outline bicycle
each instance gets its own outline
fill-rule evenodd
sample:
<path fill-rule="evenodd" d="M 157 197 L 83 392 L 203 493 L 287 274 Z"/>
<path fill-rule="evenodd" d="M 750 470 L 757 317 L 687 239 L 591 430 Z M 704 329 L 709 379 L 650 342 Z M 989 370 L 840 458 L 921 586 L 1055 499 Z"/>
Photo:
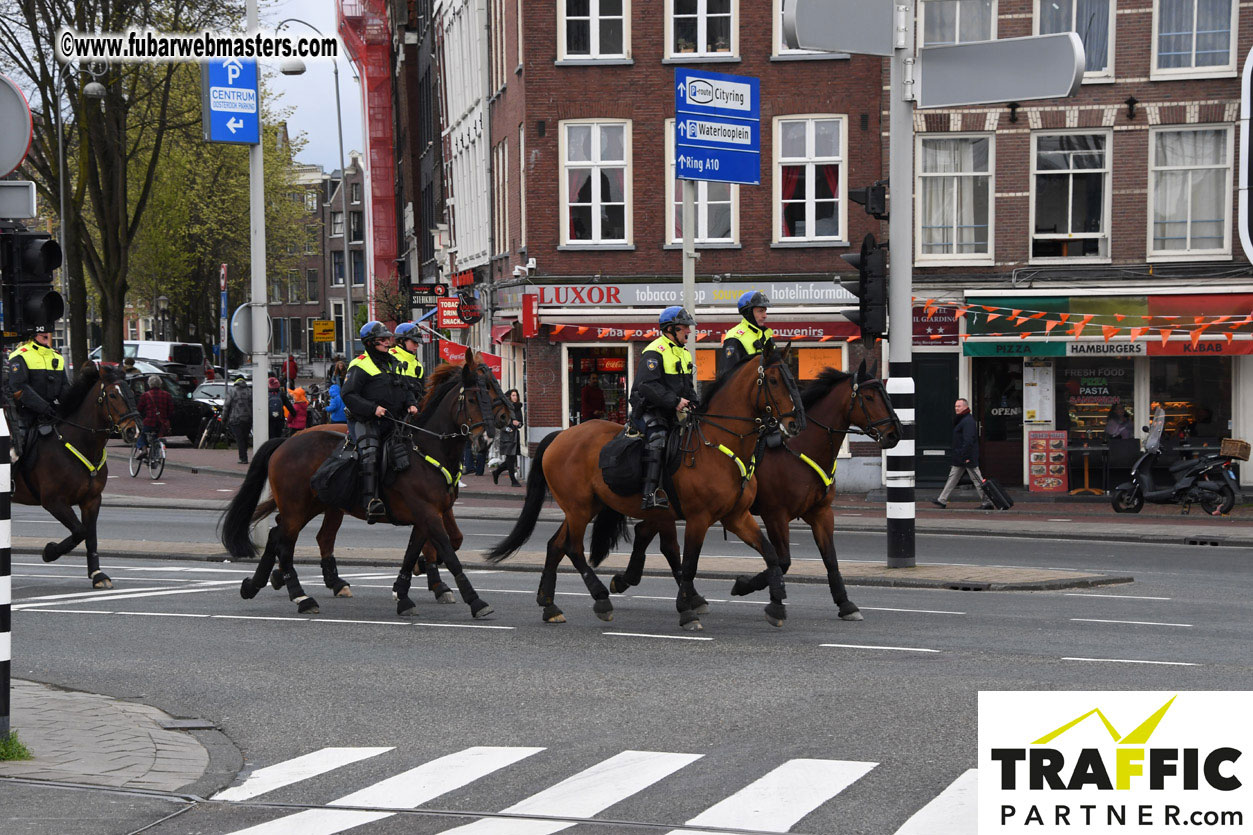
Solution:
<path fill-rule="evenodd" d="M 166 450 L 164 441 L 154 430 L 144 429 L 144 436 L 147 443 L 146 447 L 142 449 L 137 445 L 132 448 L 129 461 L 129 474 L 135 478 L 146 463 L 151 479 L 155 481 L 161 477 L 166 461 Z"/>
<path fill-rule="evenodd" d="M 221 410 L 215 407 L 214 414 L 206 419 L 197 447 L 201 449 L 213 448 L 223 439 L 230 440 L 231 435 L 221 420 Z"/>

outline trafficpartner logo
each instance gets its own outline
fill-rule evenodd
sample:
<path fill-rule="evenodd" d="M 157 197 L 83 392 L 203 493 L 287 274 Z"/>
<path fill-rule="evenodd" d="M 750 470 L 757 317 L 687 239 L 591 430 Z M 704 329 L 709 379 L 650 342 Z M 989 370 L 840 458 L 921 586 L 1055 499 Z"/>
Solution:
<path fill-rule="evenodd" d="M 1253 776 L 1247 751 L 1253 750 L 1253 724 L 1248 719 L 1253 692 L 1129 692 L 1063 691 L 1059 692 L 979 692 L 979 832 L 1147 832 L 1183 827 L 1200 832 L 1243 832 L 1253 825 Z"/>

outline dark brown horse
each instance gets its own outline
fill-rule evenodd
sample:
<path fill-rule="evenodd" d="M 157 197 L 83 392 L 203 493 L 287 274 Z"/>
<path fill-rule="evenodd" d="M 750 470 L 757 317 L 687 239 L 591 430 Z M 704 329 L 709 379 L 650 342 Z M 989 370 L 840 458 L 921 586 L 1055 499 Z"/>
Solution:
<path fill-rule="evenodd" d="M 415 605 L 408 595 L 412 573 L 425 542 L 433 543 L 438 558 L 447 566 L 475 618 L 487 617 L 493 611 L 478 595 L 464 573 L 444 521 L 455 501 L 457 478 L 465 444 L 485 434 L 491 438 L 496 424 L 513 413 L 488 370 L 481 370 L 473 353 L 468 350 L 464 366 L 441 365 L 432 375 L 416 426 L 397 426 L 396 431 L 412 440 L 411 465 L 382 490 L 392 523 L 413 528 L 394 590 L 398 615 L 411 612 Z M 277 516 L 254 576 L 241 582 L 241 596 L 251 600 L 269 579 L 275 589 L 285 587 L 301 613 L 318 613 L 318 604 L 302 590 L 292 563 L 297 536 L 312 518 L 327 512 L 335 516 L 334 528 L 318 533 L 324 556 L 328 554 L 344 511 L 324 505 L 310 486 L 312 476 L 327 457 L 344 442 L 344 435 L 322 426 L 270 441 L 258 449 L 241 489 L 222 518 L 221 540 L 231 554 L 242 559 L 256 555 L 249 535 L 252 524 L 277 510 Z M 348 585 L 339 577 L 332 557 L 322 564 L 325 583 L 340 596 Z M 267 478 L 273 499 L 257 506 Z M 359 518 L 366 518 L 360 502 L 350 512 Z"/>
<path fill-rule="evenodd" d="M 133 443 L 142 429 L 131 391 L 114 369 L 87 363 L 63 395 L 52 433 L 38 438 L 13 469 L 14 500 L 21 504 L 42 506 L 69 530 L 70 535 L 62 541 L 47 543 L 42 554 L 45 562 L 55 561 L 82 542 L 86 542 L 88 575 L 94 588 L 113 588 L 112 581 L 100 568 L 97 546 L 97 521 L 103 492 L 108 476 L 105 448 L 110 433 L 117 431 L 127 443 Z M 75 504 L 82 519 L 73 512 Z"/>
<path fill-rule="evenodd" d="M 839 570 L 834 541 L 834 511 L 836 457 L 851 424 L 858 427 L 884 450 L 896 446 L 903 432 L 882 382 L 867 373 L 864 362 L 854 376 L 828 367 L 802 393 L 807 426 L 783 447 L 765 450 L 756 473 L 758 490 L 752 510 L 764 520 L 770 541 L 779 552 L 779 566 L 785 574 L 791 564 L 789 522 L 802 518 L 810 527 L 827 572 L 828 585 L 842 620 L 862 620 L 862 614 L 849 598 Z M 660 533 L 663 539 L 662 550 L 674 574 L 680 568 L 673 556 L 675 533 L 673 520 L 657 525 L 648 519 L 635 525 L 635 540 L 627 570 L 613 577 L 609 589 L 620 594 L 641 581 L 647 547 L 654 535 Z M 617 518 L 597 518 L 593 525 L 591 565 L 598 566 L 618 539 Z M 731 594 L 744 595 L 767 588 L 768 569 L 753 577 L 738 577 Z"/>
<path fill-rule="evenodd" d="M 793 377 L 787 367 L 785 352 L 748 359 L 708 390 L 705 404 L 680 431 L 682 462 L 672 479 L 671 505 L 683 512 L 687 524 L 676 605 L 682 628 L 701 629 L 693 585 L 701 549 L 708 528 L 717 521 L 762 555 L 768 567 L 771 601 L 765 608 L 767 620 L 780 627 L 786 616 L 783 576 L 775 550 L 748 511 L 756 494 L 756 483 L 747 471 L 761 436 L 777 426 L 790 436 L 804 427 L 804 413 Z M 598 462 L 601 449 L 623 429 L 619 424 L 594 419 L 546 437 L 539 447 L 529 479 L 523 512 L 510 535 L 487 552 L 487 559 L 499 562 L 518 550 L 533 533 L 546 492 L 550 491 L 566 517 L 549 542 L 537 599 L 547 623 L 564 622 L 564 616 L 554 602 L 556 572 L 563 555 L 569 557 L 595 601 L 594 611 L 603 621 L 613 618 L 609 593 L 585 560 L 583 542 L 587 525 L 603 510 L 673 526 L 674 509 L 641 510 L 641 495 L 620 496 L 606 486 Z"/>

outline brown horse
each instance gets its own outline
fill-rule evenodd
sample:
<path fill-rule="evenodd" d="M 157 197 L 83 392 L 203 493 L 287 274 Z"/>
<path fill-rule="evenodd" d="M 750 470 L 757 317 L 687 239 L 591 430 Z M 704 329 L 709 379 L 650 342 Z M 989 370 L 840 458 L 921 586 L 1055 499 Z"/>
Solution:
<path fill-rule="evenodd" d="M 112 581 L 100 568 L 97 546 L 97 521 L 103 492 L 108 476 L 105 448 L 110 433 L 117 431 L 127 443 L 134 443 L 142 429 L 131 391 L 115 370 L 87 363 L 60 399 L 60 406 L 51 433 L 38 439 L 13 469 L 14 500 L 25 505 L 41 505 L 70 531 L 70 536 L 59 542 L 47 542 L 42 555 L 45 562 L 53 562 L 85 540 L 87 553 L 87 573 L 94 589 L 113 588 Z M 74 512 L 73 505 L 78 505 L 81 519 Z"/>
<path fill-rule="evenodd" d="M 701 630 L 693 581 L 707 530 L 716 520 L 763 556 L 770 571 L 771 602 L 765 607 L 767 620 L 780 627 L 786 616 L 783 576 L 776 553 L 749 512 L 757 487 L 748 470 L 760 438 L 777 427 L 790 436 L 804 428 L 804 412 L 795 382 L 786 364 L 786 351 L 747 359 L 708 390 L 704 406 L 689 418 L 680 438 L 681 465 L 672 478 L 671 505 L 682 512 L 687 522 L 676 606 L 683 629 Z M 564 616 L 554 602 L 556 572 L 563 555 L 568 556 L 595 600 L 594 611 L 603 621 L 613 618 L 609 593 L 585 560 L 582 538 L 589 523 L 606 507 L 618 514 L 673 525 L 674 509 L 641 510 L 641 495 L 623 496 L 614 493 L 603 480 L 598 461 L 601 449 L 621 431 L 621 425 L 595 419 L 547 436 L 539 447 L 529 479 L 523 512 L 510 535 L 487 552 L 487 559 L 499 562 L 518 550 L 532 534 L 547 490 L 551 492 L 566 517 L 550 541 L 537 598 L 546 623 L 564 622 Z"/>
<path fill-rule="evenodd" d="M 455 500 L 457 480 L 465 444 L 485 434 L 492 437 L 495 424 L 512 414 L 490 372 L 480 367 L 470 350 L 463 366 L 442 365 L 433 373 L 417 425 L 399 425 L 396 430 L 412 440 L 411 465 L 382 490 L 392 523 L 413 528 L 394 590 L 398 614 L 410 613 L 415 605 L 408 595 L 414 567 L 425 543 L 432 542 L 439 559 L 448 567 L 474 617 L 483 618 L 493 611 L 477 594 L 462 568 L 444 522 Z M 285 587 L 301 613 L 318 613 L 318 603 L 303 592 L 293 565 L 293 552 L 299 532 L 315 517 L 326 512 L 336 518 L 333 528 L 319 532 L 324 580 L 340 597 L 348 589 L 328 554 L 344 511 L 324 505 L 310 486 L 312 476 L 327 457 L 345 441 L 342 433 L 319 427 L 269 441 L 257 451 L 242 487 L 228 507 L 221 524 L 221 540 L 231 554 L 242 559 L 256 555 L 249 533 L 252 525 L 275 510 L 279 511 L 254 576 L 241 582 L 241 596 L 251 600 L 268 580 L 277 589 Z M 268 477 L 272 500 L 257 506 Z M 351 514 L 365 519 L 364 508 L 358 501 Z"/>
<path fill-rule="evenodd" d="M 827 572 L 828 585 L 842 620 L 863 620 L 859 610 L 850 600 L 839 570 L 834 541 L 834 511 L 836 457 L 851 424 L 858 427 L 884 450 L 896 446 L 903 432 L 882 382 L 867 372 L 864 362 L 854 376 L 828 367 L 802 393 L 807 427 L 782 447 L 765 450 L 756 473 L 758 488 L 753 511 L 764 520 L 770 541 L 778 551 L 780 568 L 786 574 L 791 562 L 789 522 L 802 518 L 810 527 Z M 647 547 L 654 535 L 660 533 L 663 539 L 662 551 L 676 576 L 679 567 L 673 553 L 676 536 L 673 520 L 658 525 L 648 519 L 635 525 L 635 540 L 627 570 L 613 577 L 609 589 L 620 594 L 641 581 Z M 619 538 L 619 519 L 603 512 L 593 524 L 591 565 L 599 565 Z M 764 589 L 768 584 L 768 570 L 753 577 L 738 577 L 731 594 L 744 595 Z"/>

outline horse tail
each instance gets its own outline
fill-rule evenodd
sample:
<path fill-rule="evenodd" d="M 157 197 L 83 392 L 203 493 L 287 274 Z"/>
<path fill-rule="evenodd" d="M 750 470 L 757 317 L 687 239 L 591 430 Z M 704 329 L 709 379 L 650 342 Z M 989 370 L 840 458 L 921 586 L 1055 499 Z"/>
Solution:
<path fill-rule="evenodd" d="M 250 535 L 253 513 L 257 506 L 268 479 L 268 463 L 273 453 L 286 439 L 281 437 L 269 440 L 256 451 L 242 486 L 230 503 L 219 524 L 219 534 L 222 543 L 234 558 L 248 558 L 256 556 L 256 550 Z"/>
<path fill-rule="evenodd" d="M 255 523 L 265 518 L 273 513 L 277 510 L 277 503 L 272 497 L 260 503 L 253 512 L 251 518 L 251 522 Z"/>
<path fill-rule="evenodd" d="M 495 545 L 485 553 L 485 558 L 491 562 L 500 562 L 515 553 L 532 535 L 548 491 L 548 486 L 543 470 L 543 459 L 546 450 L 561 432 L 557 431 L 546 436 L 538 446 L 528 479 L 527 490 L 522 511 L 514 527 L 505 539 Z"/>
<path fill-rule="evenodd" d="M 589 561 L 593 567 L 599 566 L 608 555 L 624 538 L 629 542 L 631 538 L 626 516 L 610 507 L 604 507 L 593 520 Z"/>

